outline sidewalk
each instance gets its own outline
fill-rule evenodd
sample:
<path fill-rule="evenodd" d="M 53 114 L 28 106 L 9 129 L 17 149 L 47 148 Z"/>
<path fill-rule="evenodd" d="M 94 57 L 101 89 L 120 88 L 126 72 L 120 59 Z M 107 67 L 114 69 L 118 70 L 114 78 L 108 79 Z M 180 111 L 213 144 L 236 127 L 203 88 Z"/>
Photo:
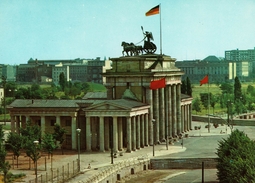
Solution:
<path fill-rule="evenodd" d="M 80 156 L 81 168 L 81 173 L 72 179 L 67 182 L 76 183 L 93 174 L 97 173 L 99 168 L 108 166 L 112 166 L 111 161 L 110 151 L 105 152 L 91 152 L 89 153 L 85 152 L 81 152 Z M 153 158 L 153 147 L 149 146 L 141 149 L 134 152 L 130 153 L 123 152 L 123 156 L 117 156 L 117 158 L 113 158 L 113 163 L 116 164 L 119 162 L 124 161 L 128 159 L 135 158 L 133 159 L 142 158 Z M 154 145 L 154 151 L 155 157 L 175 153 L 186 151 L 185 147 L 170 145 L 168 147 L 168 151 L 166 148 L 166 144 Z M 53 169 L 59 168 L 78 159 L 78 154 L 74 155 L 70 155 L 66 157 L 62 158 L 60 157 L 64 155 L 58 155 L 61 159 L 57 158 L 55 154 L 53 157 Z M 35 178 L 35 170 L 19 170 L 13 169 L 9 171 L 15 174 L 18 173 L 26 173 L 26 177 L 22 180 L 29 183 L 29 179 L 30 180 Z M 47 172 L 40 170 L 44 170 L 45 165 L 39 165 L 38 168 L 38 176 Z M 47 170 L 50 170 L 51 167 L 50 160 L 47 164 Z M 91 169 L 87 168 L 90 163 Z M 58 159 L 55 162 L 54 159 Z"/>

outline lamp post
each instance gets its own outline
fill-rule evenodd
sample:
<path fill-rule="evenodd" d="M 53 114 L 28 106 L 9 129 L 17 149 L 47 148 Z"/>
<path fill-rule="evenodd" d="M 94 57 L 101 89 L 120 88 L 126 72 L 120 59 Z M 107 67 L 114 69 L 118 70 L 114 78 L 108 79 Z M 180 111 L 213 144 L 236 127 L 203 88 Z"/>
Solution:
<path fill-rule="evenodd" d="M 153 141 L 152 139 L 153 145 L 153 156 L 155 156 L 155 149 L 154 136 L 154 123 L 157 121 L 154 119 L 152 119 L 152 123 L 153 131 L 152 135 L 153 139 L 152 137 Z"/>
<path fill-rule="evenodd" d="M 4 106 L 4 125 L 6 125 L 6 92 L 5 94 L 6 80 L 7 78 L 4 76 L 2 76 L 2 83 L 4 91 L 3 92 Z"/>
<path fill-rule="evenodd" d="M 35 146 L 35 169 L 36 181 L 35 182 L 37 183 L 38 182 L 37 175 L 37 147 L 39 143 L 40 142 L 36 140 L 36 141 L 33 142 Z"/>
<path fill-rule="evenodd" d="M 229 116 L 231 112 L 231 120 L 233 120 L 232 117 L 232 104 L 233 104 L 229 99 L 227 102 L 227 112 L 228 116 L 227 121 L 228 119 L 228 125 L 230 128 L 232 133 L 232 128 L 230 124 L 230 117 Z"/>
<path fill-rule="evenodd" d="M 114 164 L 113 159 L 114 155 L 113 154 L 113 122 L 114 121 L 110 122 L 109 127 L 110 125 L 110 141 L 111 155 L 111 164 Z"/>
<path fill-rule="evenodd" d="M 78 172 L 80 172 L 80 135 L 81 129 L 77 128 L 79 129 L 76 129 L 76 130 L 78 137 L 77 136 L 78 140 Z"/>

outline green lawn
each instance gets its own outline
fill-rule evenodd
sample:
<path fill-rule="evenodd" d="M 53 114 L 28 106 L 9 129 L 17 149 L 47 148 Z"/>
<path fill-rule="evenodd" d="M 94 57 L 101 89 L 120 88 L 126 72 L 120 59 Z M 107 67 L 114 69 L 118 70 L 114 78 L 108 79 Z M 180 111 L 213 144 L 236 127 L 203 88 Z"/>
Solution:
<path fill-rule="evenodd" d="M 214 84 L 210 84 L 208 89 L 208 84 L 203 85 L 201 86 L 198 84 L 194 85 L 192 85 L 192 95 L 193 99 L 198 98 L 196 97 L 200 98 L 200 93 L 208 93 L 208 91 L 213 94 L 215 95 L 217 94 L 221 95 L 221 91 L 219 87 L 220 86 L 218 86 Z M 220 104 L 216 103 L 214 111 L 210 106 L 210 114 L 216 113 L 217 114 L 227 113 L 227 109 L 225 108 L 220 108 Z M 245 92 L 246 92 L 248 85 L 251 85 L 255 87 L 255 83 L 251 83 L 252 82 L 248 83 L 242 83 L 242 91 Z M 194 111 L 192 111 L 192 115 L 193 114 L 203 115 L 208 114 L 208 109 L 207 111 L 204 107 L 201 112 L 197 113 Z"/>

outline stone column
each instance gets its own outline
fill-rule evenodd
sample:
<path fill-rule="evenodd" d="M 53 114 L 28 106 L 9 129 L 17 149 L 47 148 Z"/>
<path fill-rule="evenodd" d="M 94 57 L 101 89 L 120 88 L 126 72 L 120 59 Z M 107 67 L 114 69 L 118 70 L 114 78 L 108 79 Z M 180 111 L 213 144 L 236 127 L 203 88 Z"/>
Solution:
<path fill-rule="evenodd" d="M 72 127 L 71 125 L 72 133 L 72 149 L 77 149 L 77 135 L 76 128 L 77 130 L 76 116 L 72 116 L 72 125 L 71 123 Z"/>
<path fill-rule="evenodd" d="M 157 90 L 153 90 L 153 118 L 155 119 L 154 128 L 153 126 L 154 130 L 153 128 L 154 134 L 154 143 L 158 143 L 160 142 L 159 139 L 159 93 L 158 88 Z"/>
<path fill-rule="evenodd" d="M 9 116 L 11 117 L 11 132 L 14 133 L 15 133 L 15 116 L 13 115 Z"/>
<path fill-rule="evenodd" d="M 184 133 L 185 129 L 184 131 L 185 125 L 185 105 L 181 106 L 181 132 Z"/>
<path fill-rule="evenodd" d="M 136 124 L 135 126 L 136 122 L 135 116 L 134 115 L 131 119 L 132 127 L 132 134 L 131 132 L 132 136 L 131 134 L 132 138 L 132 150 L 135 151 L 136 151 Z"/>
<path fill-rule="evenodd" d="M 145 125 L 145 119 L 144 121 L 145 117 L 145 114 L 142 114 L 140 120 L 140 143 L 142 148 L 144 148 L 144 142 L 145 136 L 144 138 L 145 134 L 144 136 L 145 133 L 145 130 L 144 125 L 145 127 L 144 123 Z"/>
<path fill-rule="evenodd" d="M 189 124 L 190 126 L 189 122 L 190 118 L 189 113 L 189 105 L 187 105 L 187 109 L 186 113 L 187 111 L 186 118 L 187 118 L 186 121 L 186 131 L 189 131 L 190 127 Z"/>
<path fill-rule="evenodd" d="M 91 123 L 91 145 L 92 151 L 97 150 L 98 145 L 97 142 L 98 142 L 97 137 L 98 137 L 97 130 L 97 120 L 96 118 L 98 117 L 90 117 Z"/>
<path fill-rule="evenodd" d="M 149 146 L 149 136 L 148 138 L 149 132 L 149 124 L 148 126 L 149 120 L 148 121 L 149 116 L 148 118 L 149 114 L 147 114 L 149 113 L 145 114 L 144 119 L 144 144 L 145 146 Z"/>
<path fill-rule="evenodd" d="M 25 115 L 27 116 L 25 116 L 26 120 L 26 124 L 28 121 L 33 122 L 30 120 L 30 116 Z"/>
<path fill-rule="evenodd" d="M 60 125 L 61 126 L 60 120 L 60 116 L 56 116 L 56 123 Z"/>
<path fill-rule="evenodd" d="M 176 105 L 176 86 L 174 85 L 173 84 L 171 88 L 172 104 L 172 135 L 174 139 L 177 135 L 177 128 L 176 130 L 177 125 L 176 123 L 177 119 L 176 114 L 177 116 L 176 110 L 177 106 Z"/>
<path fill-rule="evenodd" d="M 176 100 L 177 116 L 177 135 L 180 135 L 181 133 L 181 84 L 179 84 L 181 83 L 177 84 L 176 89 Z"/>
<path fill-rule="evenodd" d="M 153 133 L 152 135 L 153 131 L 151 122 L 153 118 L 153 94 L 152 90 L 151 90 L 148 88 L 146 88 L 146 103 L 149 104 L 150 104 L 149 114 L 148 115 L 146 123 L 147 123 L 148 127 L 148 144 L 152 146 L 153 144 Z"/>
<path fill-rule="evenodd" d="M 104 143 L 105 145 L 104 138 L 105 137 L 104 130 L 105 129 L 104 122 L 104 118 L 105 117 L 101 116 L 99 118 L 99 135 L 100 141 L 99 139 L 100 143 L 100 151 L 102 152 L 106 151 L 105 150 Z"/>
<path fill-rule="evenodd" d="M 123 132 L 122 121 L 122 117 L 119 117 L 118 120 L 118 150 L 121 151 L 123 150 Z"/>
<path fill-rule="evenodd" d="M 126 122 L 127 120 L 127 125 L 126 123 L 127 129 L 127 138 L 126 136 L 127 140 L 127 152 L 129 152 L 130 153 L 132 148 L 130 147 L 132 147 L 131 134 L 131 117 L 127 117 Z"/>
<path fill-rule="evenodd" d="M 140 115 L 136 116 L 136 149 L 140 149 L 140 133 L 141 135 L 140 130 L 140 116 L 138 116 Z"/>
<path fill-rule="evenodd" d="M 45 133 L 45 116 L 41 116 L 41 129 L 42 137 Z"/>
<path fill-rule="evenodd" d="M 191 130 L 192 128 L 192 104 L 190 104 L 189 107 L 188 111 L 189 115 L 189 119 L 188 122 L 189 126 L 188 130 Z"/>
<path fill-rule="evenodd" d="M 162 142 L 166 141 L 165 140 L 165 99 L 164 95 L 165 91 L 164 88 L 160 88 L 162 89 L 159 89 L 159 140 Z"/>
<path fill-rule="evenodd" d="M 86 149 L 87 151 L 91 151 L 91 126 L 90 117 L 87 116 L 86 119 Z"/>
<path fill-rule="evenodd" d="M 105 117 L 104 119 L 105 123 L 105 132 L 104 130 L 105 134 L 105 140 L 104 138 L 105 142 L 104 140 L 105 144 L 105 149 L 106 151 L 110 150 L 110 143 L 109 145 L 110 141 L 110 137 L 109 128 L 110 128 L 109 125 L 109 117 Z"/>
<path fill-rule="evenodd" d="M 119 117 L 115 116 L 113 118 L 113 152 L 118 152 L 118 131 L 117 118 Z"/>
<path fill-rule="evenodd" d="M 171 89 L 171 85 L 167 85 L 167 91 L 168 95 L 167 100 L 167 104 L 168 108 L 167 106 L 168 116 L 168 129 L 167 127 L 168 133 L 168 137 L 171 138 L 172 138 L 172 130 L 173 132 L 172 127 L 172 100 Z"/>
<path fill-rule="evenodd" d="M 16 133 L 20 134 L 20 116 L 16 116 Z"/>
<path fill-rule="evenodd" d="M 184 117 L 184 131 L 187 132 L 187 128 L 188 124 L 187 125 L 188 121 L 188 105 L 185 105 L 184 108 L 184 114 L 185 112 Z"/>

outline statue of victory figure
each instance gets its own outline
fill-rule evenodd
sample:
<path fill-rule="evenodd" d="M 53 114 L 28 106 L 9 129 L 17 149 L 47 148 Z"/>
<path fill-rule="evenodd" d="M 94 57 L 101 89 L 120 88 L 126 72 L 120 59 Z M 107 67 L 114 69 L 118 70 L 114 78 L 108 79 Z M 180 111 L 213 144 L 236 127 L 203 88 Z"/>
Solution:
<path fill-rule="evenodd" d="M 133 43 L 127 43 L 123 41 L 121 45 L 122 47 L 123 45 L 123 49 L 122 53 L 124 57 L 124 53 L 126 53 L 126 56 L 131 56 L 136 55 L 143 54 L 143 50 L 146 54 L 151 54 L 155 53 L 156 49 L 157 49 L 156 45 L 152 42 L 151 43 L 151 39 L 153 41 L 154 40 L 153 37 L 152 33 L 147 31 L 144 32 L 143 29 L 143 27 L 141 27 L 143 32 L 144 37 L 142 41 L 139 42 L 139 43 L 143 41 L 144 41 L 144 46 L 137 45 Z"/>

